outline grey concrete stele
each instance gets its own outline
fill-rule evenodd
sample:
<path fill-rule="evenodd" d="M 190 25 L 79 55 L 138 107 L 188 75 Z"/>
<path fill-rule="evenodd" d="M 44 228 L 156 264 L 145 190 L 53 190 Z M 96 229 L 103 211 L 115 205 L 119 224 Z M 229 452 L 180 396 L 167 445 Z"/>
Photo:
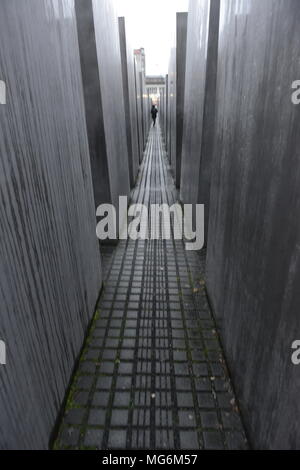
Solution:
<path fill-rule="evenodd" d="M 174 47 L 172 49 L 170 58 L 168 78 L 168 112 L 169 116 L 168 133 L 168 152 L 176 186 L 179 189 L 181 177 L 182 144 L 183 128 L 184 99 L 185 87 L 186 52 L 187 36 L 187 31 L 188 13 L 176 13 L 176 35 Z"/>
<path fill-rule="evenodd" d="M 217 63 L 219 28 L 220 0 L 197 0 L 190 3 L 188 26 L 186 69 L 183 135 L 181 184 L 180 197 L 183 203 L 196 204 L 205 204 L 205 237 L 206 243 L 208 229 L 211 171 L 211 167 L 214 138 L 214 128 L 216 97 Z"/>
<path fill-rule="evenodd" d="M 112 203 L 117 209 L 119 195 L 129 196 L 130 189 L 127 140 L 121 64 L 121 58 L 118 23 L 118 19 L 113 2 L 106 0 L 75 0 L 79 42 L 85 98 L 86 116 L 92 165 L 93 180 L 96 206 L 105 203 Z"/>
<path fill-rule="evenodd" d="M 1 1 L 0 30 L 0 71 L 7 85 L 7 105 L 0 105 L 0 190 L 1 194 L 0 215 L 1 234 L 0 243 L 1 256 L 0 287 L 0 339 L 6 342 L 7 364 L 0 367 L 0 449 L 46 449 L 78 355 L 94 310 L 101 286 L 100 261 L 98 245 L 95 235 L 95 215 L 88 141 L 86 130 L 83 93 L 74 5 L 72 1 L 56 2 L 47 0 L 33 0 L 26 2 L 17 0 Z"/>
<path fill-rule="evenodd" d="M 133 187 L 135 183 L 139 166 L 139 147 L 138 128 L 137 105 L 137 101 L 135 79 L 135 71 L 133 50 L 131 47 L 128 30 L 126 26 L 126 22 L 124 17 L 119 17 L 119 24 L 120 46 L 122 65 L 123 91 L 124 98 L 126 125 L 129 161 L 130 183 L 131 187 Z"/>
<path fill-rule="evenodd" d="M 143 96 L 142 88 L 141 84 L 142 80 L 142 71 L 139 62 L 134 57 L 134 63 L 135 85 L 136 94 L 137 110 L 137 118 L 138 130 L 139 152 L 139 159 L 140 163 L 142 162 L 145 145 L 144 133 L 143 118 L 143 108 L 142 104 Z"/>
<path fill-rule="evenodd" d="M 300 368 L 291 363 L 292 342 L 300 337 L 300 257 L 299 253 L 300 239 L 300 107 L 292 104 L 292 82 L 299 78 L 300 22 L 299 0 L 256 0 L 248 1 L 226 0 L 221 2 L 221 19 L 218 68 L 216 129 L 212 176 L 207 271 L 208 289 L 219 324 L 227 357 L 252 445 L 257 448 L 278 449 L 300 449 L 300 405 L 299 398 Z"/>

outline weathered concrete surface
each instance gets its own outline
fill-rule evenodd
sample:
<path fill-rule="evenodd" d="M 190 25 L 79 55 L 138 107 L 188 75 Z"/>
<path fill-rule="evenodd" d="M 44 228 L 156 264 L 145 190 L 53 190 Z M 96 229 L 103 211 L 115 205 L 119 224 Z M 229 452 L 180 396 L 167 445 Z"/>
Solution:
<path fill-rule="evenodd" d="M 164 92 L 164 112 L 163 110 L 164 118 L 164 140 L 167 150 L 168 134 L 168 111 L 167 113 L 168 107 L 168 73 L 166 76 L 166 81 L 165 79 L 166 84 Z"/>
<path fill-rule="evenodd" d="M 144 72 L 140 72 L 140 82 L 141 86 L 142 102 L 142 106 L 143 128 L 143 137 L 144 149 L 145 149 L 148 137 L 150 126 L 150 106 L 149 101 L 150 99 L 146 89 L 145 78 L 145 74 Z"/>
<path fill-rule="evenodd" d="M 93 172 L 96 204 L 111 203 L 118 207 L 118 199 L 120 195 L 128 196 L 130 191 L 127 139 L 123 90 L 118 22 L 117 14 L 113 2 L 109 0 L 75 0 L 80 52 L 85 96 L 86 115 Z"/>
<path fill-rule="evenodd" d="M 165 87 L 161 87 L 159 91 L 159 118 L 162 135 L 164 144 L 166 144 L 167 128 L 167 93 L 166 95 L 167 88 Z"/>
<path fill-rule="evenodd" d="M 185 89 L 182 158 L 182 166 L 180 196 L 183 203 L 195 204 L 200 203 L 205 204 L 206 221 L 205 228 L 207 234 L 208 210 L 210 183 L 210 164 L 212 157 L 212 148 L 214 124 L 217 56 L 219 21 L 219 8 L 220 0 L 192 0 L 189 6 L 187 42 L 186 72 Z"/>
<path fill-rule="evenodd" d="M 144 142 L 143 119 L 142 98 L 141 75 L 140 64 L 138 63 L 136 59 L 134 59 L 134 64 L 135 80 L 136 90 L 137 110 L 138 132 L 139 146 L 139 150 L 140 162 L 140 164 L 143 158 L 144 146 Z"/>
<path fill-rule="evenodd" d="M 205 94 L 202 137 L 201 142 L 200 165 L 197 203 L 205 205 L 205 241 L 207 241 L 209 218 L 210 192 L 212 162 L 213 158 L 215 118 L 216 106 L 217 61 L 218 57 L 219 24 L 220 14 L 220 0 L 210 0 L 209 32 L 207 51 L 206 73 Z"/>
<path fill-rule="evenodd" d="M 134 58 L 133 50 L 131 46 L 128 29 L 126 26 L 126 22 L 124 17 L 119 17 L 119 24 L 120 46 L 122 65 L 123 91 L 124 99 L 127 137 L 129 162 L 130 184 L 132 188 L 135 183 L 139 166 L 139 148 L 138 133 L 137 110 L 137 101 L 135 83 Z"/>
<path fill-rule="evenodd" d="M 168 75 L 168 137 L 167 141 L 168 155 L 169 160 L 172 170 L 174 177 L 174 163 L 176 160 L 176 48 L 172 47 L 170 55 Z"/>
<path fill-rule="evenodd" d="M 299 309 L 300 305 L 300 257 L 299 252 L 300 214 L 300 107 L 291 104 L 292 82 L 299 78 L 300 12 L 298 0 L 248 0 L 242 1 L 226 0 L 221 3 L 217 98 L 216 143 L 214 154 L 211 198 L 207 274 L 208 290 L 220 324 L 223 341 L 247 428 L 253 445 L 257 448 L 284 449 L 300 449 L 300 404 L 299 400 L 300 368 L 291 364 L 291 343 L 300 337 Z"/>
<path fill-rule="evenodd" d="M 171 114 L 170 119 L 169 156 L 175 180 L 176 187 L 179 188 L 181 179 L 182 144 L 183 134 L 183 122 L 184 106 L 185 84 L 186 59 L 187 37 L 188 14 L 184 12 L 176 14 L 176 32 L 175 47 L 171 53 L 169 71 L 169 84 L 170 112 Z"/>
<path fill-rule="evenodd" d="M 25 1 L 13 0 L 2 0 L 0 20 L 0 63 L 1 77 L 7 83 L 7 105 L 0 105 L 0 252 L 0 339 L 6 342 L 8 364 L 0 366 L 0 449 L 37 449 L 46 448 L 71 375 L 75 360 L 80 350 L 88 324 L 92 316 L 101 285 L 99 250 L 95 232 L 96 223 L 84 105 L 74 5 L 72 0 L 62 2 L 38 0 Z"/>
<path fill-rule="evenodd" d="M 185 89 L 186 56 L 187 38 L 187 33 L 188 13 L 177 13 L 176 18 L 176 162 L 174 162 L 175 176 L 175 183 L 177 188 L 179 188 L 181 179 L 182 146 L 183 132 L 184 101 Z"/>

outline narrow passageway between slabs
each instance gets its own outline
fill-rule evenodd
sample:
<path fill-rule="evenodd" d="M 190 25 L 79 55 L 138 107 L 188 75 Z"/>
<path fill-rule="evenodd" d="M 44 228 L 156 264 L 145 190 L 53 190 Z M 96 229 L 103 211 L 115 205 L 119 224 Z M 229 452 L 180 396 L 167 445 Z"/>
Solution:
<path fill-rule="evenodd" d="M 70 392 L 55 446 L 61 449 L 246 449 L 247 444 L 236 402 L 226 370 L 224 357 L 206 296 L 204 276 L 205 264 L 205 252 L 186 251 L 184 242 L 175 240 L 130 240 L 120 241 L 110 257 L 106 255 L 106 280 L 94 322 L 85 346 L 84 352 Z M 167 203 L 171 205 L 178 200 L 158 124 L 157 128 L 151 128 L 137 184 L 133 192 L 132 202 L 146 205 Z"/>

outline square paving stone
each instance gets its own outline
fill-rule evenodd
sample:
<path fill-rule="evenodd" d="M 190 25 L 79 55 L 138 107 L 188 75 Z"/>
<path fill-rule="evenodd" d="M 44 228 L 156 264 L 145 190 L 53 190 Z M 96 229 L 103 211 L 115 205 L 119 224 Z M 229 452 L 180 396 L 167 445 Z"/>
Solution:
<path fill-rule="evenodd" d="M 102 390 L 110 390 L 112 385 L 112 377 L 110 376 L 100 376 L 97 382 L 97 389 Z"/>
<path fill-rule="evenodd" d="M 95 373 L 96 369 L 97 366 L 95 362 L 83 361 L 80 364 L 79 369 L 79 373 L 82 374 L 91 374 L 91 375 Z"/>
<path fill-rule="evenodd" d="M 222 436 L 220 432 L 217 432 L 214 431 L 210 432 L 205 432 L 203 433 L 204 439 L 204 443 L 205 449 L 210 450 L 220 450 L 224 449 L 224 445 L 222 441 Z"/>
<path fill-rule="evenodd" d="M 89 346 L 98 350 L 103 347 L 104 337 L 93 337 L 90 341 Z"/>
<path fill-rule="evenodd" d="M 109 396 L 110 396 L 109 392 L 95 391 L 94 396 L 93 394 L 92 405 L 94 407 L 101 407 L 105 408 L 108 406 Z"/>
<path fill-rule="evenodd" d="M 176 363 L 175 361 L 174 365 L 174 369 L 176 377 L 177 376 L 190 376 L 188 364 L 186 363 Z"/>
<path fill-rule="evenodd" d="M 83 421 L 85 413 L 85 409 L 75 409 L 75 408 L 68 411 L 67 412 L 65 416 L 65 421 L 69 424 L 80 425 Z"/>
<path fill-rule="evenodd" d="M 132 373 L 133 369 L 133 363 L 129 362 L 121 362 L 119 365 L 118 372 L 119 374 L 123 374 L 128 375 Z"/>
<path fill-rule="evenodd" d="M 218 428 L 220 424 L 218 418 L 217 413 L 212 411 L 213 412 L 201 412 L 201 419 L 202 427 L 205 428 Z"/>
<path fill-rule="evenodd" d="M 113 409 L 112 412 L 111 421 L 111 425 L 114 427 L 118 427 L 127 426 L 128 424 L 128 410 L 117 409 Z"/>
<path fill-rule="evenodd" d="M 96 449 L 101 449 L 102 445 L 102 442 L 104 431 L 99 429 L 87 429 L 86 432 L 84 440 L 84 446 L 89 447 L 98 448 Z"/>
<path fill-rule="evenodd" d="M 207 364 L 203 363 L 193 363 L 193 370 L 195 377 L 208 376 L 208 369 Z"/>
<path fill-rule="evenodd" d="M 179 410 L 178 417 L 179 415 L 179 426 L 183 428 L 195 428 L 197 424 L 196 422 L 196 418 L 193 407 L 192 409 L 186 410 Z"/>
<path fill-rule="evenodd" d="M 116 358 L 117 354 L 117 350 L 111 349 L 105 349 L 102 356 L 102 360 L 110 360 L 114 361 Z"/>
<path fill-rule="evenodd" d="M 73 446 L 77 446 L 79 439 L 80 434 L 80 430 L 72 427 L 66 427 L 61 434 L 59 442 L 59 445 L 64 447 Z"/>
<path fill-rule="evenodd" d="M 125 407 L 129 408 L 131 401 L 131 396 L 129 392 L 121 391 L 116 391 L 115 393 L 113 405 L 115 407 Z"/>
<path fill-rule="evenodd" d="M 210 378 L 202 377 L 198 377 L 200 378 L 195 378 L 194 384 L 195 382 L 195 389 L 198 391 L 206 391 L 211 392 L 212 390 L 212 384 Z"/>
<path fill-rule="evenodd" d="M 115 365 L 115 362 L 102 361 L 100 367 L 100 373 L 103 374 L 113 374 Z"/>
<path fill-rule="evenodd" d="M 124 450 L 126 447 L 126 431 L 124 430 L 110 430 L 109 435 L 108 444 L 108 448 L 111 449 L 120 449 Z"/>
<path fill-rule="evenodd" d="M 197 396 L 198 400 L 198 404 L 200 408 L 214 408 L 215 406 L 215 402 L 213 397 L 212 394 L 206 393 L 198 393 Z"/>
<path fill-rule="evenodd" d="M 75 391 L 73 397 L 74 403 L 76 403 L 76 405 L 85 406 L 86 406 L 89 398 L 89 392 L 87 391 L 83 391 L 77 390 L 79 391 Z"/>
<path fill-rule="evenodd" d="M 121 354 L 121 361 L 127 360 L 127 361 L 135 359 L 134 358 L 134 349 L 122 349 Z"/>
<path fill-rule="evenodd" d="M 178 407 L 181 408 L 192 408 L 194 405 L 193 397 L 191 393 L 185 392 L 177 392 L 177 399 Z"/>
<path fill-rule="evenodd" d="M 129 338 L 124 338 L 122 343 L 122 347 L 125 348 L 134 348 L 135 346 L 136 339 L 134 338 L 135 339 Z"/>
<path fill-rule="evenodd" d="M 187 353 L 185 351 L 181 350 L 175 350 L 173 353 L 173 357 L 174 361 L 180 361 L 187 362 Z"/>
<path fill-rule="evenodd" d="M 88 425 L 100 426 L 104 426 L 105 422 L 106 415 L 106 411 L 105 409 L 101 409 L 91 408 L 90 411 L 88 419 Z"/>
<path fill-rule="evenodd" d="M 76 386 L 78 389 L 89 390 L 92 386 L 94 379 L 94 377 L 93 376 L 81 375 L 83 376 L 78 376 L 76 380 Z"/>
<path fill-rule="evenodd" d="M 116 387 L 117 389 L 124 390 L 129 390 L 131 389 L 132 381 L 132 377 L 130 376 L 118 376 L 117 378 Z"/>
<path fill-rule="evenodd" d="M 190 377 L 176 377 L 175 383 L 176 381 L 176 389 L 179 390 L 184 390 L 188 392 L 191 392 L 192 388 L 192 382 Z"/>
<path fill-rule="evenodd" d="M 197 450 L 199 449 L 198 436 L 196 431 L 180 431 L 180 449 L 183 450 Z"/>
<path fill-rule="evenodd" d="M 119 343 L 119 339 L 117 338 L 107 338 L 106 341 L 106 345 L 105 343 L 106 348 L 113 348 L 111 349 L 115 350 L 115 348 L 117 348 Z"/>

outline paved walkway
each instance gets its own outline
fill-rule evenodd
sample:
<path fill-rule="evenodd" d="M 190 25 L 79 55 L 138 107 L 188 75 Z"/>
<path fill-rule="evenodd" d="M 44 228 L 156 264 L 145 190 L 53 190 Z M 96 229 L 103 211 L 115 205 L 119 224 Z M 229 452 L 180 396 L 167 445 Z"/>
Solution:
<path fill-rule="evenodd" d="M 119 243 L 106 267 L 106 280 L 99 306 L 70 394 L 55 447 L 61 449 L 243 449 L 247 446 L 241 422 L 224 364 L 223 355 L 216 332 L 214 320 L 206 300 L 204 274 L 205 254 L 186 251 L 183 241 L 137 241 L 127 240 Z M 164 150 L 159 128 L 151 130 L 137 185 L 133 193 L 133 202 L 152 203 L 175 203 L 177 196 Z"/>

